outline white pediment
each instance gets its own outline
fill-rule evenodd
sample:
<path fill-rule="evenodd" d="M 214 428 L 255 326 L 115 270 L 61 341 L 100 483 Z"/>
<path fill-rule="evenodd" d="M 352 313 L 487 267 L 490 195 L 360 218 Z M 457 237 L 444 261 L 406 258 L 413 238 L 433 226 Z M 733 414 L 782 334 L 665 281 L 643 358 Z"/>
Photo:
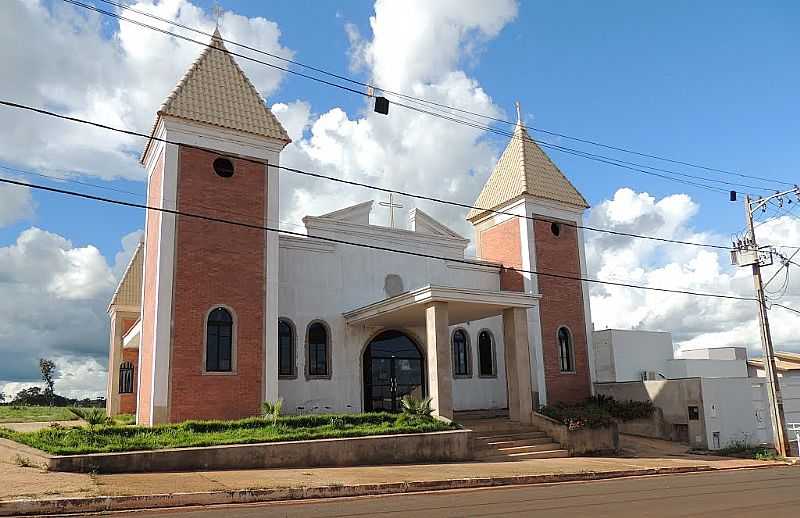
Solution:
<path fill-rule="evenodd" d="M 452 238 L 465 239 L 460 235 L 435 219 L 420 209 L 416 208 L 409 211 L 409 230 L 422 234 L 434 235 L 439 236 L 444 236 Z"/>
<path fill-rule="evenodd" d="M 369 225 L 369 219 L 374 201 L 368 201 L 362 203 L 334 211 L 316 217 L 339 221 L 365 225 Z"/>

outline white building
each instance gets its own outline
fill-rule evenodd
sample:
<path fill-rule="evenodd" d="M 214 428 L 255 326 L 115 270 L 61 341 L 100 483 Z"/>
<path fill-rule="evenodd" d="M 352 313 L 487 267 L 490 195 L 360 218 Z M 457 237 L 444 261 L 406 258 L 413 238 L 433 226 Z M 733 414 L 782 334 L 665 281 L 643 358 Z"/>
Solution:
<path fill-rule="evenodd" d="M 772 442 L 771 422 L 765 383 L 749 378 L 745 348 L 731 347 L 687 350 L 675 355 L 670 333 L 613 329 L 594 332 L 595 368 L 597 375 L 596 391 L 601 394 L 612 396 L 619 400 L 650 400 L 659 409 L 668 427 L 656 432 L 658 436 L 688 443 L 696 448 L 719 449 L 735 443 L 759 444 Z"/>

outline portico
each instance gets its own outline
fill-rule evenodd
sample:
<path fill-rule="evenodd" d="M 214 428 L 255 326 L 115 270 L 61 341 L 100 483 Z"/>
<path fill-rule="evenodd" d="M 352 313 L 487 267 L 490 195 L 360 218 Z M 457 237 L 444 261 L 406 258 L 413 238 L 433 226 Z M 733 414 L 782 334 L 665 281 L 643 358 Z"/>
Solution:
<path fill-rule="evenodd" d="M 532 404 L 531 366 L 526 313 L 528 309 L 537 307 L 540 296 L 526 293 L 495 291 L 429 285 L 346 312 L 343 316 L 348 327 L 358 325 L 379 329 L 402 329 L 412 327 L 425 327 L 424 357 L 426 362 L 425 370 L 427 391 L 437 415 L 451 420 L 453 416 L 453 377 L 451 369 L 451 355 L 450 326 L 497 316 L 503 316 L 503 347 L 506 369 L 509 416 L 512 420 L 530 424 L 533 409 Z"/>

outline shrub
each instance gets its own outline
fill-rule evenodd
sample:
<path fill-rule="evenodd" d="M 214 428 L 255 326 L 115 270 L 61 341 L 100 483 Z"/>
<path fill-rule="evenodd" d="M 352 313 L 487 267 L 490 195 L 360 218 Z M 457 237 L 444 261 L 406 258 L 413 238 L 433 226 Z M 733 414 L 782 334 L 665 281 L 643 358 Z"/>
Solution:
<path fill-rule="evenodd" d="M 90 430 L 93 430 L 99 426 L 107 424 L 111 424 L 112 420 L 106 415 L 105 411 L 99 408 L 82 408 L 70 407 L 69 411 L 81 419 L 83 419 L 89 426 Z"/>
<path fill-rule="evenodd" d="M 429 397 L 422 400 L 406 395 L 401 399 L 402 411 L 403 414 L 408 416 L 417 418 L 421 420 L 432 420 L 434 410 L 431 405 L 431 398 Z"/>
<path fill-rule="evenodd" d="M 262 405 L 262 415 L 263 417 L 271 420 L 274 426 L 280 416 L 282 410 L 283 402 L 283 398 L 279 398 L 273 402 L 269 401 L 265 401 Z"/>
<path fill-rule="evenodd" d="M 339 416 L 332 416 L 329 421 L 331 427 L 335 429 L 342 429 L 346 427 L 346 424 L 344 419 L 343 419 Z"/>
<path fill-rule="evenodd" d="M 598 395 L 588 398 L 586 405 L 593 405 L 606 410 L 612 417 L 622 421 L 628 421 L 652 416 L 655 411 L 655 405 L 650 401 L 637 401 L 629 400 L 624 402 L 615 400 L 612 396 Z"/>
<path fill-rule="evenodd" d="M 545 406 L 540 409 L 540 413 L 549 417 L 567 426 L 571 430 L 576 430 L 586 428 L 599 428 L 609 426 L 615 423 L 614 418 L 605 410 L 599 407 L 593 405 L 556 403 L 556 404 Z"/>

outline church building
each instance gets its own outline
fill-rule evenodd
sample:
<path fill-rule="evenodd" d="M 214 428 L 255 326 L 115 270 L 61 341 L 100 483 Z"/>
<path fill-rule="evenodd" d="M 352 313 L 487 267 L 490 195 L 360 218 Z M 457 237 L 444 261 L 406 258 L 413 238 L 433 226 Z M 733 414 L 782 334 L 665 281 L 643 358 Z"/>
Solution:
<path fill-rule="evenodd" d="M 587 276 L 581 224 L 587 201 L 527 133 L 520 121 L 467 219 L 472 224 L 478 259 L 464 257 L 469 241 L 419 209 L 410 210 L 406 224 L 387 227 L 370 224 L 371 201 L 303 219 L 307 236 L 288 235 L 263 229 L 278 227 L 281 177 L 293 173 L 276 168 L 290 138 L 216 34 L 161 107 L 141 161 L 147 172 L 147 205 L 146 215 L 144 240 L 136 250 L 109 305 L 110 329 L 108 413 L 135 413 L 138 424 L 151 425 L 194 419 L 235 419 L 259 414 L 262 402 L 282 399 L 286 414 L 399 410 L 402 396 L 431 397 L 437 415 L 450 419 L 457 411 L 507 409 L 512 420 L 528 423 L 538 404 L 584 399 L 592 392 L 591 320 L 587 288 L 578 278 Z M 413 252 L 436 258 L 403 254 L 385 249 Z"/>

